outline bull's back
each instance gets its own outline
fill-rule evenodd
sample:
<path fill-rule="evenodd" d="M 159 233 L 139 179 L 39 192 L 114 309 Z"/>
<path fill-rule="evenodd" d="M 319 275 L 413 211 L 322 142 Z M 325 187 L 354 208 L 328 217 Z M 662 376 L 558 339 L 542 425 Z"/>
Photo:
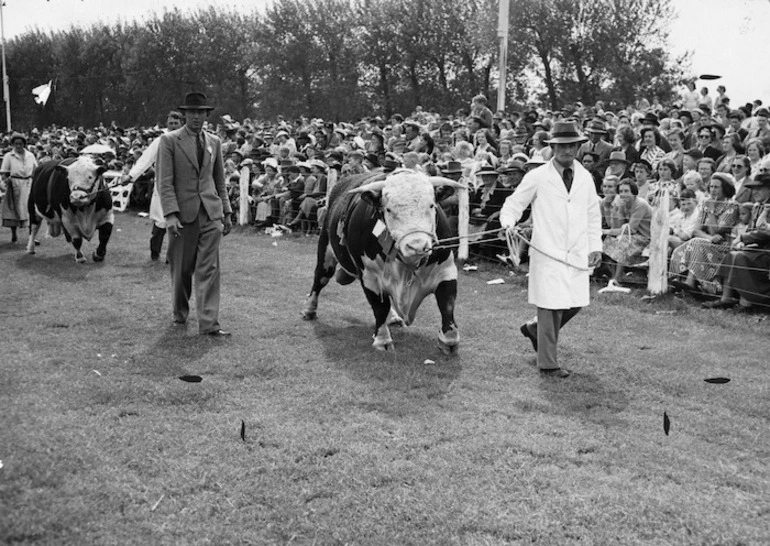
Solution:
<path fill-rule="evenodd" d="M 55 168 L 60 165 L 68 165 L 76 161 L 72 158 L 64 160 L 56 160 L 48 161 L 38 166 L 33 173 L 33 178 L 30 196 L 30 212 L 33 213 L 36 206 L 38 212 L 49 218 L 53 218 L 55 213 L 61 213 L 61 207 L 69 201 L 69 189 L 66 175 Z M 30 218 L 35 217 L 31 213 Z"/>
<path fill-rule="evenodd" d="M 376 221 L 375 212 L 372 206 L 365 202 L 359 194 L 348 193 L 352 190 L 366 184 L 381 175 L 380 173 L 364 173 L 366 174 L 348 176 L 338 182 L 331 191 L 329 199 L 329 208 L 324 227 L 328 234 L 329 243 L 341 267 L 350 273 L 357 274 L 362 270 L 361 256 L 376 254 L 380 249 L 376 239 L 371 232 Z"/>

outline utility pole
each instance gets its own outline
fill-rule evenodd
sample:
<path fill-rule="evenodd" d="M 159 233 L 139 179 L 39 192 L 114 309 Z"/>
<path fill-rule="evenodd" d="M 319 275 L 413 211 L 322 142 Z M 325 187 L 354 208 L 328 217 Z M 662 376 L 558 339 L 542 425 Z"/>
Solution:
<path fill-rule="evenodd" d="M 499 4 L 498 23 L 498 30 L 497 35 L 499 39 L 499 74 L 497 104 L 497 111 L 505 111 L 505 101 L 507 74 L 507 60 L 509 17 L 510 0 L 498 0 Z"/>
<path fill-rule="evenodd" d="M 4 0 L 0 0 L 0 37 L 1 43 L 0 47 L 2 51 L 2 68 L 3 92 L 6 112 L 7 128 L 7 132 L 10 133 L 12 129 L 11 116 L 9 86 L 9 81 L 7 73 L 6 62 L 5 48 L 4 25 L 2 8 L 5 4 Z"/>

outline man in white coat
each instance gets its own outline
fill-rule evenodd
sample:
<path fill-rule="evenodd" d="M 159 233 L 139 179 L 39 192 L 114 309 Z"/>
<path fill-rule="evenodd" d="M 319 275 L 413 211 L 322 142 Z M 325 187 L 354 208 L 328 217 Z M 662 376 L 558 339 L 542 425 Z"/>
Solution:
<path fill-rule="evenodd" d="M 153 224 L 150 242 L 151 259 L 154 261 L 159 259 L 166 229 L 166 225 L 158 191 L 158 186 L 155 182 L 152 194 L 149 214 Z M 159 136 L 150 143 L 127 175 L 125 175 L 121 183 L 134 182 L 155 164 L 160 140 Z M 166 133 L 181 128 L 184 123 L 184 117 L 179 111 L 170 111 L 167 117 Z"/>
<path fill-rule="evenodd" d="M 560 367 L 557 358 L 557 344 L 560 329 L 585 306 L 589 304 L 589 270 L 600 265 L 602 254 L 601 227 L 601 211 L 592 176 L 575 158 L 581 143 L 587 140 L 578 130 L 575 122 L 556 122 L 549 142 L 554 152 L 553 158 L 547 163 L 527 173 L 514 193 L 506 199 L 500 214 L 502 228 L 512 230 L 530 203 L 532 207 L 533 230 L 530 248 L 529 303 L 537 306 L 537 317 L 521 326 L 522 334 L 530 340 L 537 353 L 537 365 L 543 375 L 562 378 L 570 376 L 570 371 Z"/>

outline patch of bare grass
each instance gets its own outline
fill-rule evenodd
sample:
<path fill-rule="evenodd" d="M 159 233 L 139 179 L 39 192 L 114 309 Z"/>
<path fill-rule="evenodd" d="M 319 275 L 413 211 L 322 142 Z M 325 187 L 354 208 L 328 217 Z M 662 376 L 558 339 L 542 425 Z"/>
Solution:
<path fill-rule="evenodd" d="M 322 293 L 318 322 L 304 322 L 298 317 L 311 282 L 315 238 L 271 238 L 242 228 L 223 241 L 223 325 L 235 335 L 225 343 L 198 337 L 194 318 L 186 328 L 170 326 L 169 282 L 165 265 L 148 260 L 148 222 L 123 213 L 105 263 L 77 265 L 62 241 L 46 239 L 34 258 L 0 244 L 0 273 L 6 281 L 0 300 L 2 364 L 0 368 L 0 541 L 31 544 L 323 544 L 486 545 L 509 544 L 767 544 L 770 540 L 770 452 L 766 322 L 755 316 L 704 310 L 670 296 L 647 303 L 634 295 L 594 295 L 593 302 L 563 331 L 560 356 L 576 375 L 560 383 L 538 377 L 530 345 L 517 328 L 533 311 L 526 304 L 526 278 L 484 263 L 476 274 L 461 274 L 457 317 L 463 335 L 459 355 L 445 358 L 435 347 L 439 318 L 433 299 L 425 300 L 414 327 L 394 330 L 395 353 L 371 351 L 372 315 L 359 288 L 331 285 Z M 710 385 L 703 378 L 729 376 L 727 385 Z M 201 375 L 202 383 L 183 383 L 179 375 Z M 663 411 L 671 417 L 671 435 L 663 434 Z M 504 277 L 504 285 L 486 285 L 487 279 Z"/>

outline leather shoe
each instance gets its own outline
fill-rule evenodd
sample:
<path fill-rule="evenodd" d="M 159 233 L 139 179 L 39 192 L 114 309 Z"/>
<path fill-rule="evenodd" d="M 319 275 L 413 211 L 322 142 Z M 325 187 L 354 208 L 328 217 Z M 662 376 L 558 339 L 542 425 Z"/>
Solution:
<path fill-rule="evenodd" d="M 220 329 L 209 332 L 205 334 L 212 337 L 227 337 L 231 336 L 231 333 L 227 331 Z"/>
<path fill-rule="evenodd" d="M 544 376 L 562 378 L 566 378 L 571 375 L 571 371 L 566 369 L 560 368 L 556 368 L 552 369 L 540 369 L 540 374 Z"/>
<path fill-rule="evenodd" d="M 537 338 L 533 335 L 529 329 L 528 325 L 525 323 L 519 328 L 523 336 L 530 340 L 532 344 L 534 351 L 537 352 L 538 350 Z"/>
<path fill-rule="evenodd" d="M 172 323 L 175 326 L 182 326 L 186 325 L 186 321 L 182 321 L 174 319 Z"/>

